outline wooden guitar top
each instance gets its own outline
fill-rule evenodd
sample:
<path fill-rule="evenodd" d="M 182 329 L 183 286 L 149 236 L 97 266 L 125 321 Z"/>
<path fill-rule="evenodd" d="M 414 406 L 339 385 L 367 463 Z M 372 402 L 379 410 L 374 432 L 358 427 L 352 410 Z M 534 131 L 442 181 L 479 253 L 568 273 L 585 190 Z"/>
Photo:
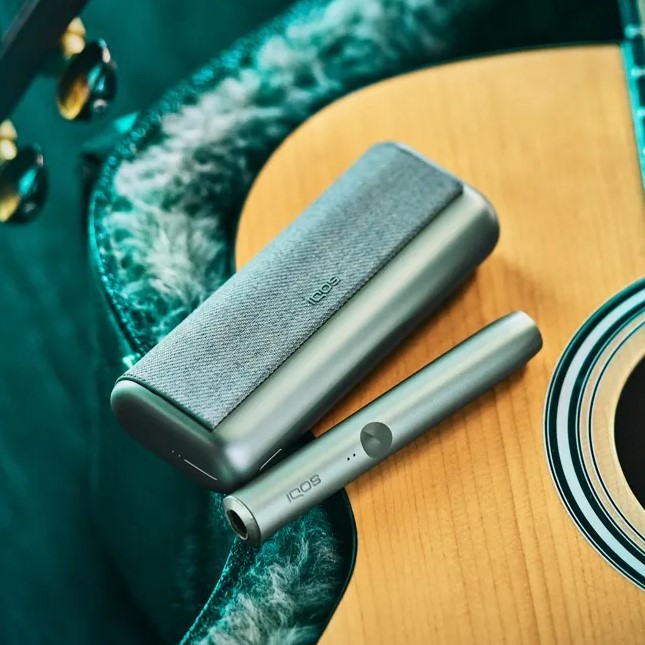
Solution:
<path fill-rule="evenodd" d="M 242 214 L 237 243 L 237 265 L 243 265 L 289 223 L 372 144 L 386 139 L 405 142 L 478 188 L 491 200 L 500 217 L 501 237 L 498 247 L 466 286 L 316 427 L 319 434 L 495 318 L 517 309 L 525 310 L 539 323 L 546 344 L 525 370 L 347 488 L 356 520 L 359 541 L 355 573 L 321 641 L 327 643 L 636 643 L 645 641 L 645 594 L 606 563 L 584 538 L 566 512 L 552 482 L 544 450 L 543 411 L 547 385 L 557 360 L 572 334 L 601 303 L 645 272 L 645 209 L 619 47 L 603 46 L 543 50 L 456 63 L 391 79 L 344 98 L 309 120 L 277 150 L 257 179 Z"/>

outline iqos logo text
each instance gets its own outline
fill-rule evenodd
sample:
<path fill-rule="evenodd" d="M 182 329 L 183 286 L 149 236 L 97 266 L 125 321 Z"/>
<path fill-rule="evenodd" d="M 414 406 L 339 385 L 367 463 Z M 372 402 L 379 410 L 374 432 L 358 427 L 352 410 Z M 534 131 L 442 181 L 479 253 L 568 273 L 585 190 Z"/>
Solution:
<path fill-rule="evenodd" d="M 312 294 L 305 299 L 311 304 L 317 304 L 327 297 L 327 296 L 335 286 L 339 284 L 340 280 L 337 276 L 332 276 Z"/>
<path fill-rule="evenodd" d="M 289 503 L 299 498 L 303 497 L 310 491 L 321 483 L 321 479 L 318 474 L 314 474 L 307 480 L 301 483 L 296 487 L 287 492 L 286 495 Z"/>

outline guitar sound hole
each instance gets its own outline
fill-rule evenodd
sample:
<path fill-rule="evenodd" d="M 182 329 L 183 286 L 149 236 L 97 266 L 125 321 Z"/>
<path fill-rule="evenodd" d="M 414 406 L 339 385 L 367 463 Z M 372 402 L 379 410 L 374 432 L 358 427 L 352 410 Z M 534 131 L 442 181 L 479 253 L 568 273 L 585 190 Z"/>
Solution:
<path fill-rule="evenodd" d="M 628 484 L 641 505 L 645 508 L 645 360 L 642 360 L 628 377 L 620 396 L 616 410 L 615 419 L 615 443 L 620 464 Z"/>

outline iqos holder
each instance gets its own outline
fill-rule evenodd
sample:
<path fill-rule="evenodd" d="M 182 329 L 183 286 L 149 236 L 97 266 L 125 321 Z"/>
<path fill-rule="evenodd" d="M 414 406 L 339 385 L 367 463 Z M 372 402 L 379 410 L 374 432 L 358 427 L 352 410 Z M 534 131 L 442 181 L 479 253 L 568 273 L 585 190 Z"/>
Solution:
<path fill-rule="evenodd" d="M 279 459 L 281 451 L 312 425 L 466 279 L 494 248 L 498 238 L 498 222 L 490 205 L 478 192 L 403 145 L 387 143 L 374 146 L 249 264 L 245 266 L 117 381 L 112 394 L 112 408 L 125 429 L 151 450 L 213 490 L 229 492 Z"/>
<path fill-rule="evenodd" d="M 308 444 L 224 500 L 224 507 L 231 526 L 243 540 L 258 545 L 287 523 L 361 475 L 520 368 L 541 349 L 542 343 L 540 332 L 530 317 L 522 312 L 516 312 L 494 322 L 466 340 L 330 430 Z"/>

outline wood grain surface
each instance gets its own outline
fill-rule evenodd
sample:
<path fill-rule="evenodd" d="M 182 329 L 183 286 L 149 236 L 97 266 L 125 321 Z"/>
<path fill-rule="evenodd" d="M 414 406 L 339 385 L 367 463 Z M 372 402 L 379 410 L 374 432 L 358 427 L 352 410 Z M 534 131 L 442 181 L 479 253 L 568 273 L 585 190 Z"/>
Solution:
<path fill-rule="evenodd" d="M 309 120 L 275 153 L 253 187 L 241 219 L 237 247 L 237 265 L 246 263 L 373 143 L 394 139 L 410 145 L 480 189 L 498 209 L 502 232 L 499 247 L 461 291 L 322 421 L 316 431 L 321 433 L 493 319 L 520 308 L 536 318 L 546 340 L 542 353 L 522 372 L 347 488 L 356 520 L 359 544 L 353 579 L 321 641 L 325 643 L 633 643 L 645 642 L 645 594 L 612 569 L 582 537 L 555 492 L 544 453 L 542 417 L 546 387 L 557 359 L 573 332 L 602 302 L 645 272 L 645 212 L 619 48 L 603 46 L 536 51 L 456 63 L 399 77 L 346 97 Z"/>

